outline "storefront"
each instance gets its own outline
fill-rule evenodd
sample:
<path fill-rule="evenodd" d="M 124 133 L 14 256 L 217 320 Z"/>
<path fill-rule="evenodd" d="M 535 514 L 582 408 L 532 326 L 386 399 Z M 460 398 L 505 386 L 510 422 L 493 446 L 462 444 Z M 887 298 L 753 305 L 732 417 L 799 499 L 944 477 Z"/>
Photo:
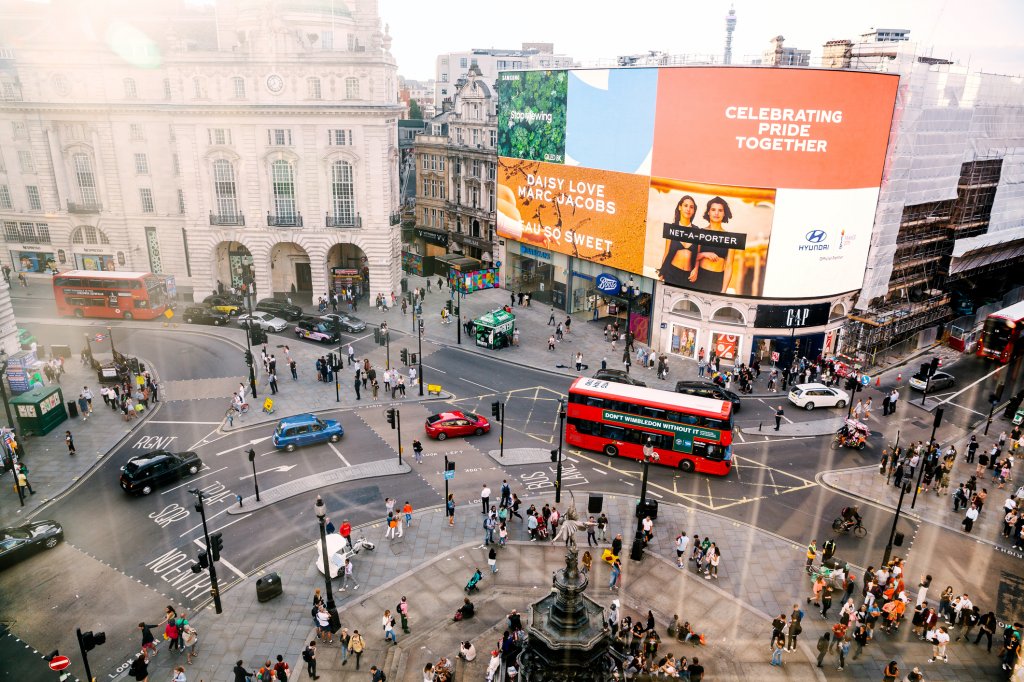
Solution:
<path fill-rule="evenodd" d="M 331 285 L 332 289 L 335 293 L 343 296 L 348 294 L 360 299 L 366 289 L 366 272 L 351 268 L 332 267 L 331 270 Z"/>
<path fill-rule="evenodd" d="M 566 297 L 567 256 L 519 242 L 509 240 L 506 247 L 507 261 L 505 272 L 506 287 L 512 291 L 529 293 L 534 301 L 552 305 L 559 309 L 564 309 Z"/>
<path fill-rule="evenodd" d="M 118 261 L 114 255 L 106 254 L 84 254 L 76 253 L 75 258 L 76 268 L 80 270 L 113 271 L 117 270 Z"/>
<path fill-rule="evenodd" d="M 44 273 L 56 268 L 57 262 L 57 255 L 53 252 L 46 252 L 26 250 L 11 250 L 10 255 L 15 268 L 18 272 L 29 273 Z"/>
<path fill-rule="evenodd" d="M 412 269 L 408 269 L 405 271 L 424 276 L 429 276 L 437 274 L 446 275 L 446 268 L 441 264 L 435 262 L 435 258 L 448 255 L 449 235 L 446 231 L 420 227 L 415 227 L 413 231 L 413 240 L 411 254 L 419 254 L 419 260 L 412 256 L 404 257 Z"/>
<path fill-rule="evenodd" d="M 494 245 L 488 240 L 466 234 L 458 233 L 452 233 L 451 237 L 460 251 L 466 256 L 476 258 L 485 263 L 493 262 L 491 252 Z"/>
<path fill-rule="evenodd" d="M 651 307 L 655 284 L 651 279 L 589 261 L 570 257 L 572 265 L 569 276 L 569 313 L 589 312 L 592 320 L 616 318 L 622 321 L 620 326 L 625 327 L 627 313 L 629 316 L 629 324 L 636 340 L 642 343 L 648 343 L 650 336 L 650 323 Z M 628 288 L 631 281 L 633 286 L 632 301 L 628 300 Z"/>

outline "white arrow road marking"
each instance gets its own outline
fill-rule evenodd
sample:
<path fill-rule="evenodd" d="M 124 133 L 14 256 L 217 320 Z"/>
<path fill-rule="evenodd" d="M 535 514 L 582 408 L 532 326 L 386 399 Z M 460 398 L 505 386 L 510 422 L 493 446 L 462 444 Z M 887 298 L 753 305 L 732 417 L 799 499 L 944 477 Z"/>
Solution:
<path fill-rule="evenodd" d="M 289 471 L 298 465 L 284 465 L 267 469 L 257 473 L 283 472 L 282 473 Z M 245 480 L 253 477 L 252 473 L 239 478 L 239 480 Z"/>
<path fill-rule="evenodd" d="M 261 443 L 271 438 L 271 436 L 266 437 L 252 440 L 247 443 L 235 446 L 227 449 L 220 452 L 216 452 L 214 456 L 220 456 L 227 453 L 240 449 L 253 446 Z"/>

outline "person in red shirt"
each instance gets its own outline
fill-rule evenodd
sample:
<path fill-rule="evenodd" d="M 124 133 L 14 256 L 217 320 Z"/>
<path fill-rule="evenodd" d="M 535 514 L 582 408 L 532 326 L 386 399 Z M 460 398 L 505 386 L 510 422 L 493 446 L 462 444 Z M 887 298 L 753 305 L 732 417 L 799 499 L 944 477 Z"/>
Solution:
<path fill-rule="evenodd" d="M 351 525 L 346 518 L 341 525 L 339 530 L 339 534 L 344 538 L 349 545 L 350 543 Z"/>

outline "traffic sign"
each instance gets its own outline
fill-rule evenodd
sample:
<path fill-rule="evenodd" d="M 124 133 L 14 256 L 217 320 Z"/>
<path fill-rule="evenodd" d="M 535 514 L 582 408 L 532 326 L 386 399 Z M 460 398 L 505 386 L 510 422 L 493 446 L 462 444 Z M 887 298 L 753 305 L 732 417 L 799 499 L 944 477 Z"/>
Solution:
<path fill-rule="evenodd" d="M 455 471 L 453 470 L 448 470 L 444 471 L 444 479 L 447 480 L 453 480 L 455 476 Z"/>
<path fill-rule="evenodd" d="M 174 313 L 173 309 L 169 308 L 165 310 L 164 315 L 167 319 L 169 319 L 173 318 L 174 314 Z"/>
<path fill-rule="evenodd" d="M 106 335 L 102 334 L 95 334 L 93 338 L 94 343 L 95 342 L 101 342 L 105 340 L 106 339 Z"/>
<path fill-rule="evenodd" d="M 70 658 L 60 655 L 53 658 L 49 661 L 49 668 L 55 671 L 60 671 L 70 666 Z"/>
<path fill-rule="evenodd" d="M 869 385 L 871 380 L 869 376 L 865 374 L 866 375 L 862 375 L 860 381 L 862 385 L 867 386 Z"/>

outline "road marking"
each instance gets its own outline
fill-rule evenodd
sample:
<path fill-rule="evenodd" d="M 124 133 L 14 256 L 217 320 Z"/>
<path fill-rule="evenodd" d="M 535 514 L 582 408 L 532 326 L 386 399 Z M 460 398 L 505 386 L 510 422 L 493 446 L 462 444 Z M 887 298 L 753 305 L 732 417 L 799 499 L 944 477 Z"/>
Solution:
<path fill-rule="evenodd" d="M 338 449 L 333 442 L 328 441 L 328 445 L 347 467 L 350 467 L 351 465 L 341 452 Z"/>
<path fill-rule="evenodd" d="M 458 379 L 477 386 L 487 390 L 494 391 L 493 387 L 486 386 L 470 380 L 463 378 Z"/>
<path fill-rule="evenodd" d="M 147 424 L 182 424 L 205 425 L 220 425 L 222 421 L 190 421 L 168 420 L 150 420 Z"/>
<path fill-rule="evenodd" d="M 634 487 L 634 483 L 620 479 L 623 483 L 631 487 Z"/>
<path fill-rule="evenodd" d="M 163 495 L 178 489 L 192 484 L 192 482 L 210 475 L 217 473 L 226 469 L 226 466 L 216 470 L 212 470 L 207 473 L 189 478 L 188 481 L 160 493 Z"/>
<path fill-rule="evenodd" d="M 427 368 L 432 370 L 433 371 L 439 372 L 443 374 L 446 374 L 447 372 L 438 368 L 427 365 L 423 365 L 424 368 Z"/>
<path fill-rule="evenodd" d="M 957 403 L 944 403 L 943 404 L 959 408 L 987 418 L 986 414 L 964 406 Z"/>
<path fill-rule="evenodd" d="M 296 467 L 298 465 L 283 465 L 278 467 L 267 469 L 258 473 L 262 474 L 274 472 L 286 472 Z M 239 480 L 246 480 L 249 478 L 254 478 L 254 474 L 247 474 L 247 475 L 240 477 Z"/>
<path fill-rule="evenodd" d="M 214 454 L 214 456 L 220 456 L 229 452 L 243 448 L 247 447 L 251 447 L 258 444 L 270 439 L 272 437 L 268 436 L 266 437 L 252 440 L 247 443 L 235 446 Z"/>
<path fill-rule="evenodd" d="M 249 577 L 225 559 L 222 557 L 218 559 L 218 563 L 222 564 L 225 566 L 243 580 Z M 207 549 L 204 542 L 199 539 L 195 539 L 194 543 L 204 550 Z M 245 518 L 249 515 L 239 518 Z"/>
<path fill-rule="evenodd" d="M 594 469 L 593 470 L 604 475 L 608 475 L 608 472 L 602 470 L 604 469 L 601 468 L 596 466 L 592 468 Z"/>
<path fill-rule="evenodd" d="M 191 528 L 182 533 L 179 537 L 183 537 L 197 529 L 202 527 L 202 522 Z M 208 522 L 220 515 L 226 513 L 231 507 L 224 509 L 216 514 L 207 518 Z"/>
<path fill-rule="evenodd" d="M 994 374 L 1004 368 L 1004 366 L 1000 366 L 962 389 L 953 394 L 949 397 L 939 402 L 940 405 L 950 402 L 954 398 L 968 390 L 979 383 L 987 379 Z"/>
<path fill-rule="evenodd" d="M 648 495 L 653 496 L 659 498 L 663 498 L 664 496 L 656 492 L 649 490 L 648 489 L 647 494 Z"/>
<path fill-rule="evenodd" d="M 746 440 L 743 436 L 742 431 L 736 431 L 736 434 L 741 443 L 745 443 L 747 441 Z"/>

